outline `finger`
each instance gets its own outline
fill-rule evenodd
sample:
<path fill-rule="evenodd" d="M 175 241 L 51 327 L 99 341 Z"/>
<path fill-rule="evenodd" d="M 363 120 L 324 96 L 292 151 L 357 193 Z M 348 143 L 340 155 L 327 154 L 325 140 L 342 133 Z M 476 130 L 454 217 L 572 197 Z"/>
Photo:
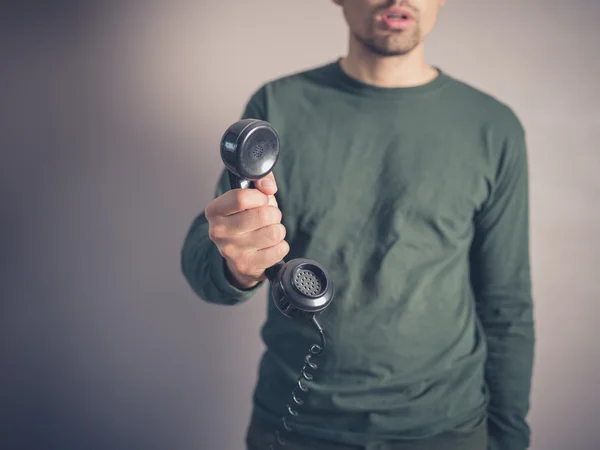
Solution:
<path fill-rule="evenodd" d="M 221 222 L 217 222 L 216 226 L 220 226 L 227 230 L 227 233 L 238 235 L 246 233 L 274 224 L 281 223 L 282 217 L 281 211 L 275 206 L 268 205 L 246 210 L 223 218 Z"/>
<path fill-rule="evenodd" d="M 275 245 L 285 239 L 286 233 L 286 229 L 284 225 L 279 223 L 263 227 L 259 229 L 241 235 L 234 238 L 236 246 L 252 252 L 264 249 Z"/>
<path fill-rule="evenodd" d="M 255 181 L 254 186 L 259 190 L 266 195 L 274 195 L 277 191 L 277 184 L 273 172 L 269 172 L 269 174 L 259 180 Z"/>
<path fill-rule="evenodd" d="M 289 253 L 290 249 L 288 242 L 284 240 L 273 246 L 259 250 L 258 250 L 252 254 L 249 259 L 252 266 L 257 268 L 258 270 L 263 271 L 280 261 Z"/>
<path fill-rule="evenodd" d="M 207 217 L 227 216 L 250 209 L 268 205 L 269 201 L 269 197 L 257 189 L 234 189 L 226 192 L 209 203 L 205 211 Z"/>

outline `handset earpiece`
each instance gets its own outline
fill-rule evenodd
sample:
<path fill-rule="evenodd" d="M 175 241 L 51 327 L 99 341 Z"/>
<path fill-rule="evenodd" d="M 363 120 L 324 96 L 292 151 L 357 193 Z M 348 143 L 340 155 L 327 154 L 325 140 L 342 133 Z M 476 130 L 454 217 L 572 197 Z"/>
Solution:
<path fill-rule="evenodd" d="M 271 295 L 278 310 L 288 318 L 308 318 L 319 333 L 321 345 L 313 344 L 304 360 L 304 364 L 292 394 L 292 400 L 295 405 L 302 405 L 298 390 L 305 393 L 309 390 L 304 381 L 313 381 L 313 376 L 308 369 L 316 370 L 317 364 L 311 359 L 324 351 L 326 342 L 323 330 L 316 316 L 329 306 L 334 296 L 334 286 L 326 269 L 316 261 L 304 258 L 296 258 L 289 261 L 282 260 L 265 270 L 265 274 L 271 283 Z M 243 119 L 232 124 L 225 132 L 221 140 L 221 157 L 228 170 L 231 189 L 254 187 L 254 181 L 261 179 L 270 173 L 278 160 L 280 147 L 279 137 L 272 125 L 264 121 L 253 119 Z M 288 419 L 299 415 L 292 405 L 288 404 L 286 410 L 287 414 L 281 418 L 284 429 L 288 431 L 292 429 Z M 276 433 L 277 443 L 281 446 L 285 443 L 278 429 Z M 276 445 L 272 444 L 269 449 L 274 450 Z"/>
<path fill-rule="evenodd" d="M 222 136 L 220 148 L 221 158 L 229 173 L 230 184 L 232 189 L 241 188 L 254 188 L 253 182 L 264 177 L 271 172 L 277 161 L 279 156 L 280 143 L 278 134 L 268 122 L 254 119 L 243 119 L 231 125 Z"/>

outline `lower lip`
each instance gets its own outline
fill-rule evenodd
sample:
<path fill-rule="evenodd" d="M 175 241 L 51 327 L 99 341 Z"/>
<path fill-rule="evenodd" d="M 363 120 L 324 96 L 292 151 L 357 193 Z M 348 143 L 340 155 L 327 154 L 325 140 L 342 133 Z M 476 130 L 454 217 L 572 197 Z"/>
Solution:
<path fill-rule="evenodd" d="M 413 18 L 401 19 L 391 18 L 384 16 L 381 19 L 381 21 L 386 28 L 394 30 L 404 30 L 409 28 L 413 23 Z"/>

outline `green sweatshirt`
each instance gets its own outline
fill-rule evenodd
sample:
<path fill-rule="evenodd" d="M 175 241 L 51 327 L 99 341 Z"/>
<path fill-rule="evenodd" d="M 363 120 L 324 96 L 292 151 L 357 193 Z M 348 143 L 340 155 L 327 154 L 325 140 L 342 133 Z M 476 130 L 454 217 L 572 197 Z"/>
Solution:
<path fill-rule="evenodd" d="M 439 70 L 438 78 L 417 87 L 385 88 L 365 84 L 345 74 L 336 61 L 321 66 L 268 81 L 252 94 L 242 117 L 270 121 L 281 137 L 281 154 L 274 171 L 278 186 L 277 198 L 291 250 L 286 259 L 304 257 L 317 260 L 329 270 L 337 292 L 332 304 L 319 316 L 329 346 L 317 359 L 318 368 L 292 425 L 297 432 L 358 445 L 377 439 L 423 438 L 448 429 L 466 429 L 486 416 L 491 450 L 522 450 L 529 446 L 530 433 L 527 421 L 534 350 L 534 329 L 529 260 L 528 175 L 525 135 L 521 122 L 507 105 Z M 308 349 L 320 339 L 308 321 L 283 317 L 269 297 L 267 318 L 260 332 L 267 348 L 259 364 L 258 382 L 253 395 L 255 413 L 279 428 Z M 191 225 L 182 248 L 182 272 L 197 295 L 206 301 L 230 306 L 249 300 L 260 286 L 244 291 L 229 284 L 221 255 L 208 236 L 208 223 L 201 212 Z M 226 177 L 222 172 L 215 196 L 230 188 Z"/>

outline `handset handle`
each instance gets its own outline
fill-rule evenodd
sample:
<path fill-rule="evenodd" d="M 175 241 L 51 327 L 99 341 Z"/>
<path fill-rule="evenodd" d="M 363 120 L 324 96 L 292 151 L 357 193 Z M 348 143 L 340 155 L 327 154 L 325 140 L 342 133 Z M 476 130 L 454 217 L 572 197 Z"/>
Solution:
<path fill-rule="evenodd" d="M 228 171 L 229 181 L 231 189 L 244 189 L 255 188 L 255 184 L 252 180 L 244 179 L 235 175 L 232 171 Z"/>

